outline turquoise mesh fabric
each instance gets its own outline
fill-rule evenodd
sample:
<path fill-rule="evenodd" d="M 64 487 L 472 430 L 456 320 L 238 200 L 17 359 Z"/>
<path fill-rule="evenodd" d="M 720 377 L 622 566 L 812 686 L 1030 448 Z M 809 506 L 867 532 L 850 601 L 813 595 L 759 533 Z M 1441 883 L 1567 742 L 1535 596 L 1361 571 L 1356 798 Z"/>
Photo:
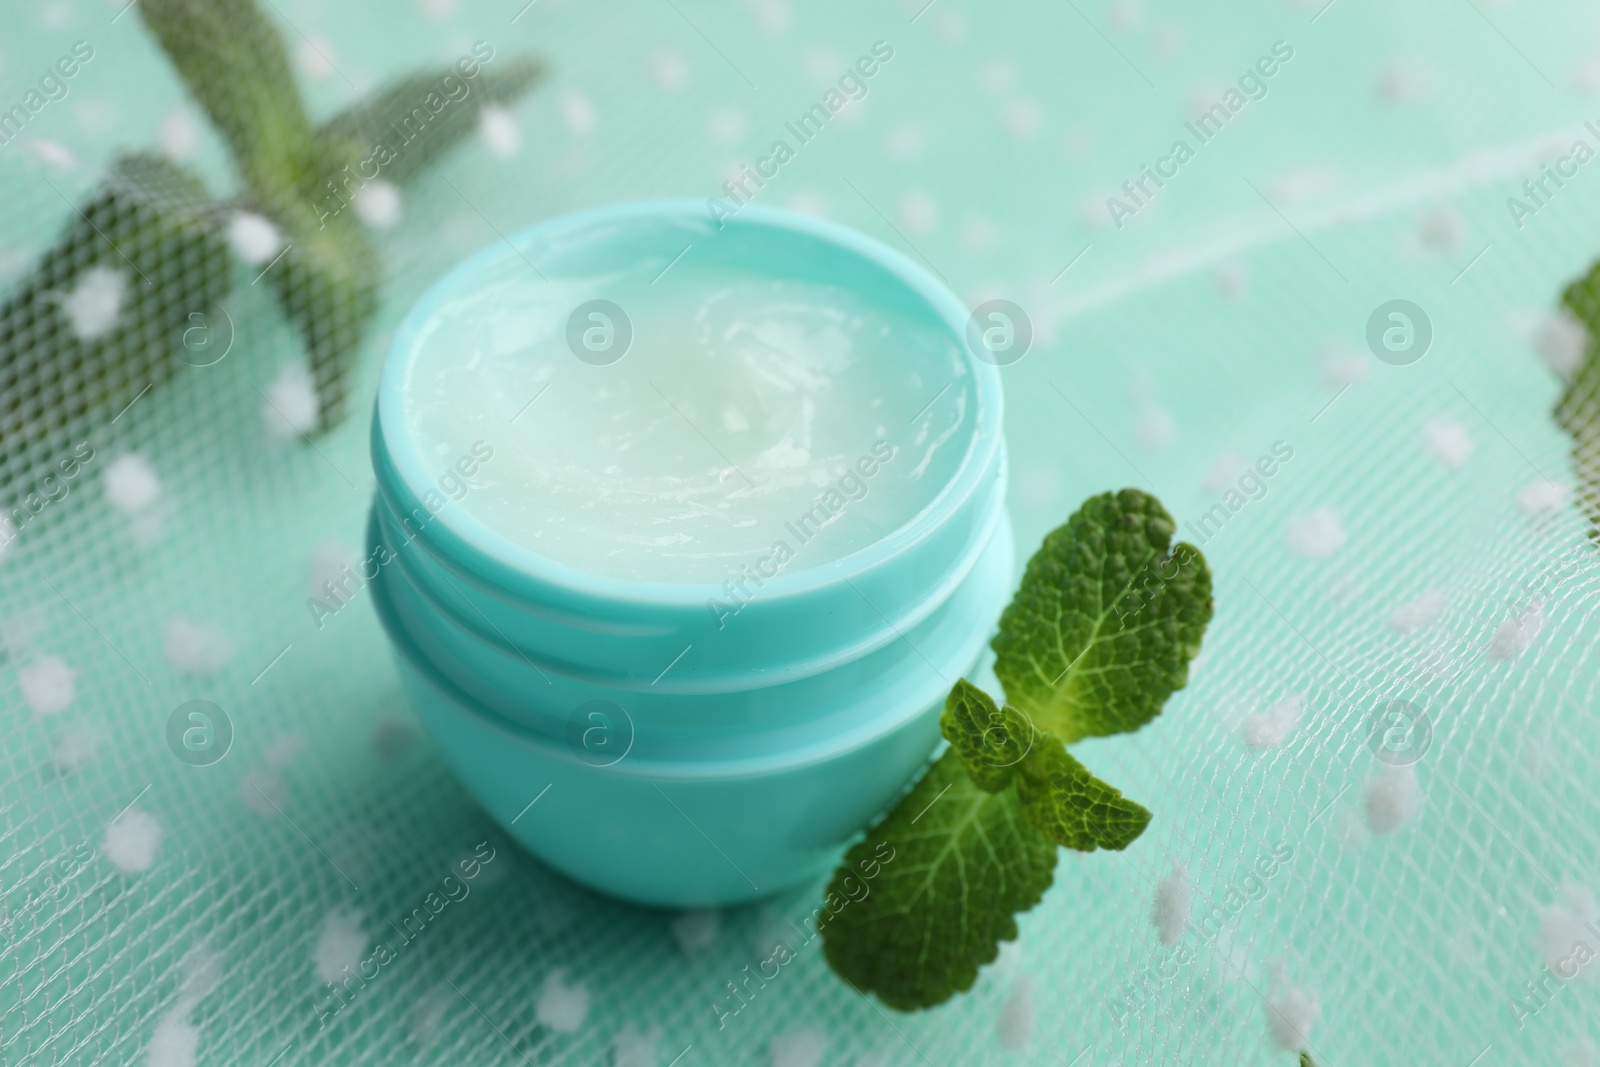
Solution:
<path fill-rule="evenodd" d="M 1600 161 L 1529 200 L 1519 187 L 1580 140 L 1599 150 L 1600 27 L 1586 6 L 1464 2 L 1186 5 L 1162 1 L 998 6 L 948 0 L 880 4 L 468 2 L 317 4 L 266 4 L 318 118 L 400 71 L 453 61 L 477 40 L 547 60 L 551 77 L 484 137 L 471 137 L 405 192 L 398 222 L 374 235 L 385 270 L 380 307 L 353 374 L 351 415 L 311 444 L 272 435 L 265 396 L 304 355 L 297 333 L 242 265 L 227 301 L 233 347 L 214 365 L 61 388 L 108 388 L 121 400 L 4 459 L 8 511 L 82 441 L 94 454 L 0 556 L 0 840 L 0 1062 L 7 1064 L 775 1064 L 1294 1064 L 1273 1038 L 1274 1005 L 1303 1022 L 1317 1064 L 1594 1064 L 1600 1036 L 1590 967 L 1551 977 L 1598 912 L 1596 573 L 1566 438 L 1550 416 L 1574 342 L 1552 315 L 1563 287 L 1600 251 Z M 364 595 L 319 628 L 305 601 L 326 570 L 357 553 L 371 491 L 366 418 L 387 333 L 431 279 L 499 235 L 576 207 L 658 196 L 712 197 L 880 39 L 895 49 L 866 94 L 799 151 L 756 201 L 824 213 L 926 261 L 969 303 L 1003 295 L 1026 308 L 1038 338 L 1005 376 L 1014 516 L 1023 557 L 1088 494 L 1128 484 L 1154 489 L 1189 532 L 1278 441 L 1293 454 L 1203 545 L 1216 575 L 1216 615 L 1191 684 L 1141 733 L 1079 745 L 1081 759 L 1156 814 L 1126 854 L 1062 855 L 1053 888 L 969 995 L 915 1016 L 884 1011 L 834 978 L 814 943 L 720 1028 L 732 982 L 813 906 L 820 886 L 715 915 L 678 916 L 625 907 L 568 882 L 517 850 L 468 799 L 414 723 Z M 20 286 L 121 150 L 186 150 L 214 193 L 235 186 L 227 154 L 132 11 L 96 0 L 49 0 L 0 14 L 0 109 L 18 102 L 77 40 L 95 57 L 0 150 L 0 286 Z M 1253 98 L 1117 228 L 1105 205 L 1280 40 L 1294 51 Z M 334 1003 L 319 974 L 368 953 L 478 848 L 480 875 L 366 984 Z M 221 707 L 235 734 L 221 762 L 190 767 L 168 747 L 168 719 L 191 699 Z M 1396 298 L 1415 302 L 1433 327 L 1425 357 L 1395 366 L 1368 351 L 1368 318 Z M 131 454 L 157 476 L 158 497 L 131 518 L 108 495 L 107 470 Z M 1178 864 L 1192 900 L 1189 928 L 1169 947 L 1151 920 L 1152 897 Z M 1427 740 L 1394 757 L 1395 708 L 1427 716 Z"/>

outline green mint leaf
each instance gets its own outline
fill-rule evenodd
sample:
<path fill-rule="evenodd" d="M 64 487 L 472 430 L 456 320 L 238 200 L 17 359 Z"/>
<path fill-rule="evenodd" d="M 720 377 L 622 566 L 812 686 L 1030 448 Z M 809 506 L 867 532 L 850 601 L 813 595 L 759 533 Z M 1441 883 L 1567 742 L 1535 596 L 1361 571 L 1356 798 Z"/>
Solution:
<path fill-rule="evenodd" d="M 1600 356 L 1594 339 L 1600 336 L 1600 264 L 1596 264 L 1586 275 L 1569 285 L 1561 301 L 1585 327 L 1588 337 L 1582 358 L 1555 410 L 1556 421 L 1571 437 L 1573 466 L 1582 483 L 1579 491 L 1580 505 L 1600 536 Z"/>
<path fill-rule="evenodd" d="M 136 9 L 231 150 L 240 173 L 256 197 L 269 202 L 296 194 L 314 149 L 314 135 L 292 75 L 282 36 L 253 0 L 140 0 Z"/>
<path fill-rule="evenodd" d="M 1308 1051 L 1302 1050 L 1299 1054 L 1299 1067 L 1316 1067 L 1315 1063 Z"/>
<path fill-rule="evenodd" d="M 326 182 L 331 180 L 342 197 L 343 166 L 348 165 L 358 181 L 378 178 L 404 185 L 475 128 L 484 107 L 515 101 L 541 80 L 545 70 L 540 62 L 525 56 L 480 66 L 476 76 L 466 79 L 457 68 L 409 76 L 381 90 L 330 119 L 319 128 L 318 135 L 325 143 L 339 145 L 336 164 L 328 175 L 312 178 L 320 187 L 309 190 L 313 196 L 327 195 Z"/>
<path fill-rule="evenodd" d="M 940 722 L 943 735 L 950 743 L 973 782 L 986 792 L 998 792 L 1011 783 L 1017 767 L 1029 753 L 1035 740 L 1035 733 L 1031 724 L 1021 712 L 1010 706 L 998 707 L 989 695 L 965 679 L 959 679 L 948 695 Z"/>
<path fill-rule="evenodd" d="M 1009 699 L 1040 728 L 1066 741 L 1135 730 L 1157 715 L 1172 692 L 1186 685 L 1189 660 L 1197 653 L 1212 612 L 1211 573 L 1200 551 L 1184 542 L 1172 547 L 1175 524 L 1157 499 L 1137 489 L 1091 497 L 1067 523 L 1049 534 L 1027 565 L 1019 592 L 1005 611 L 993 647 L 997 655 L 995 670 Z"/>
<path fill-rule="evenodd" d="M 1124 798 L 1120 791 L 1092 775 L 1057 739 L 1045 737 L 1021 764 L 1016 790 L 1025 815 L 1035 828 L 1054 843 L 1083 852 L 1098 848 L 1122 850 L 1140 836 L 1151 819 L 1151 813 L 1139 804 Z"/>
<path fill-rule="evenodd" d="M 121 157 L 114 163 L 90 204 L 72 211 L 64 235 L 39 261 L 35 270 L 0 306 L 0 454 L 8 458 L 87 414 L 126 405 L 149 384 L 166 381 L 184 365 L 177 357 L 188 329 L 223 330 L 212 304 L 227 293 L 232 277 L 231 260 L 216 211 L 198 177 L 160 156 L 141 154 Z M 80 299 L 85 285 L 117 294 L 113 318 L 83 313 Z"/>
<path fill-rule="evenodd" d="M 849 901 L 822 926 L 824 954 L 833 970 L 862 992 L 871 992 L 897 1011 L 931 1007 L 971 987 L 981 966 L 996 959 L 999 943 L 1017 937 L 1016 914 L 1036 905 L 1053 878 L 1057 850 L 1024 817 L 1014 789 L 985 792 L 969 778 L 955 749 L 945 752 L 900 802 L 847 855 L 829 888 L 830 898 L 848 898 L 846 880 L 872 858 L 881 866 L 865 897 Z M 885 843 L 892 851 L 886 860 L 880 850 Z"/>

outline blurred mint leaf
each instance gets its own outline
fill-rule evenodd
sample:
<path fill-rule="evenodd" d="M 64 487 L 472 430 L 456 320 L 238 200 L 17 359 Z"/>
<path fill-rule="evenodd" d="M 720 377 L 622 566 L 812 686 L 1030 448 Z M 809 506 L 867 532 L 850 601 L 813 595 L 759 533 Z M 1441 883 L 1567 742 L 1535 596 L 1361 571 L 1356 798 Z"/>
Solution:
<path fill-rule="evenodd" d="M 34 273 L 0 305 L 0 453 L 10 456 L 88 413 L 127 404 L 147 385 L 167 380 L 182 364 L 176 355 L 187 331 L 214 313 L 213 303 L 227 293 L 232 277 L 231 261 L 217 211 L 197 177 L 161 156 L 138 154 L 117 159 L 90 204 L 73 212 L 63 237 L 43 256 Z"/>
<path fill-rule="evenodd" d="M 319 184 L 331 180 L 339 186 L 342 168 L 347 165 L 358 179 L 383 179 L 404 186 L 461 139 L 473 131 L 484 107 L 516 101 L 544 77 L 544 66 L 530 57 L 513 57 L 508 60 L 479 65 L 479 73 L 468 79 L 456 68 L 408 76 L 339 113 L 320 127 L 317 136 L 328 145 L 337 145 L 335 164 Z M 309 193 L 320 198 L 327 190 L 314 187 Z M 388 152 L 374 151 L 381 144 Z M 430 103 L 440 106 L 436 113 Z"/>
<path fill-rule="evenodd" d="M 1016 790 L 1024 812 L 1031 824 L 1045 837 L 1059 845 L 1085 852 L 1098 848 L 1122 850 L 1140 836 L 1151 819 L 1151 813 L 1139 804 L 1124 798 L 1120 791 L 1092 775 L 1056 738 L 1045 736 L 1019 767 Z"/>
<path fill-rule="evenodd" d="M 306 347 L 319 405 L 319 429 L 328 430 L 343 417 L 347 399 L 349 370 L 377 307 L 377 291 L 381 276 L 376 250 L 351 213 L 329 218 L 319 230 L 314 214 L 302 204 L 280 214 L 290 220 L 284 232 L 288 245 L 281 261 L 265 275 L 286 315 L 297 324 Z"/>
<path fill-rule="evenodd" d="M 298 195 L 314 152 L 315 134 L 301 101 L 281 35 L 254 0 L 138 0 L 137 11 L 229 147 L 239 171 L 255 198 L 268 206 Z"/>
<path fill-rule="evenodd" d="M 1027 565 L 1019 591 L 1002 616 L 993 647 L 997 655 L 995 671 L 1009 699 L 1041 729 L 1069 743 L 1083 737 L 1133 731 L 1157 715 L 1172 692 L 1186 685 L 1189 660 L 1197 653 L 1212 612 L 1211 575 L 1202 553 L 1187 543 L 1170 546 L 1176 525 L 1156 498 L 1133 488 L 1089 498 L 1065 525 L 1050 533 Z"/>
<path fill-rule="evenodd" d="M 1600 536 L 1600 354 L 1594 341 L 1600 334 L 1600 262 L 1581 278 L 1570 284 L 1562 296 L 1562 303 L 1585 327 L 1584 353 L 1555 409 L 1556 422 L 1571 436 L 1573 467 L 1580 480 L 1579 503 L 1594 529 L 1594 536 Z"/>
<path fill-rule="evenodd" d="M 949 741 L 969 776 L 978 787 L 988 792 L 999 792 L 1012 782 L 1018 765 L 1029 753 L 1035 740 L 1035 732 L 1026 718 L 1015 707 L 998 707 L 989 695 L 965 679 L 959 679 L 948 695 L 940 722 L 942 735 Z"/>
<path fill-rule="evenodd" d="M 1015 789 L 986 793 L 969 778 L 955 749 L 945 752 L 900 802 L 849 851 L 829 887 L 829 896 L 849 901 L 821 926 L 824 954 L 833 970 L 862 992 L 871 992 L 895 1010 L 913 1010 L 932 1006 L 972 987 L 981 966 L 996 959 L 999 943 L 1017 937 L 1016 914 L 1036 905 L 1053 878 L 1057 849 L 1024 818 Z M 875 857 L 881 866 L 864 899 L 849 899 L 844 881 Z M 885 861 L 879 846 L 886 843 L 894 851 Z"/>

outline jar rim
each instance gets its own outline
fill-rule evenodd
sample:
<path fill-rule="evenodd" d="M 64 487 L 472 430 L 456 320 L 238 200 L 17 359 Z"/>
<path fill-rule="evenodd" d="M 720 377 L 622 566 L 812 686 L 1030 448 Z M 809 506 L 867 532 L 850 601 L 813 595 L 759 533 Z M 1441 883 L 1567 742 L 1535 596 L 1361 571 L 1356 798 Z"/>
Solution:
<path fill-rule="evenodd" d="M 774 600 L 826 588 L 878 569 L 930 536 L 989 480 L 1002 452 L 1002 399 L 998 367 L 975 358 L 966 340 L 968 313 L 948 287 L 920 264 L 873 238 L 831 221 L 780 209 L 748 205 L 722 225 L 783 231 L 812 238 L 881 270 L 918 298 L 950 332 L 973 381 L 975 422 L 959 465 L 932 499 L 893 531 L 851 552 L 768 580 L 761 595 Z M 374 467 L 380 489 L 400 515 L 412 513 L 433 485 L 418 443 L 405 429 L 403 384 L 425 325 L 443 301 L 467 279 L 556 236 L 633 219 L 678 220 L 703 224 L 709 216 L 704 203 L 682 199 L 634 202 L 589 209 L 559 216 L 514 233 L 463 260 L 430 286 L 408 312 L 394 334 L 381 372 L 372 437 Z M 585 598 L 669 607 L 696 607 L 724 594 L 721 582 L 670 582 L 605 575 L 566 564 L 522 545 L 469 511 L 447 505 L 429 520 L 417 539 L 485 578 L 490 585 L 518 595 L 537 596 L 550 589 Z"/>

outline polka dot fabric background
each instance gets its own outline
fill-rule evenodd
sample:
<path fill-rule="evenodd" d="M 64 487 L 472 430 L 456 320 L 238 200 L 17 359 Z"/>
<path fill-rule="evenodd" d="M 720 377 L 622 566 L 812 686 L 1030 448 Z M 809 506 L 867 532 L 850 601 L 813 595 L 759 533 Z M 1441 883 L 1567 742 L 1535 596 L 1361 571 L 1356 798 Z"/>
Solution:
<path fill-rule="evenodd" d="M 8 514 L 54 470 L 50 500 L 11 533 L 0 560 L 0 921 L 0 1062 L 7 1064 L 468 1064 L 759 1064 L 1294 1064 L 1273 1023 L 1292 1017 L 1321 1065 L 1600 1063 L 1593 964 L 1574 960 L 1574 944 L 1600 946 L 1596 577 L 1566 440 L 1550 412 L 1586 339 L 1554 311 L 1561 291 L 1600 251 L 1600 175 L 1575 145 L 1599 152 L 1600 17 L 1583 5 L 1480 0 L 1243 2 L 1212 10 L 1152 0 L 1055 4 L 448 0 L 338 4 L 276 0 L 261 7 L 287 43 L 308 108 L 320 120 L 391 77 L 488 47 L 545 61 L 549 76 L 409 186 L 361 211 L 384 270 L 380 304 L 353 371 L 349 417 L 309 443 L 287 432 L 308 375 L 299 336 L 248 267 L 236 265 L 213 365 L 182 349 L 95 381 L 62 371 L 48 396 L 68 414 L 51 433 L 3 449 Z M 1128 484 L 1154 489 L 1213 563 L 1218 609 L 1190 684 L 1139 734 L 1079 745 L 1081 759 L 1156 812 L 1149 831 L 1124 854 L 1062 855 L 1053 888 L 969 995 L 915 1016 L 884 1011 L 835 979 L 812 944 L 734 1015 L 728 989 L 814 906 L 819 885 L 722 913 L 666 914 L 623 906 L 574 885 L 519 852 L 468 799 L 414 723 L 365 594 L 319 626 L 306 597 L 359 551 L 371 488 L 366 419 L 387 334 L 423 288 L 463 256 L 537 220 L 580 207 L 659 196 L 717 197 L 878 41 L 894 56 L 753 198 L 835 218 L 924 261 L 970 303 L 1002 296 L 1025 308 L 1036 334 L 1027 358 L 1004 369 L 1013 515 L 1024 556 L 1088 494 Z M 0 287 L 14 296 L 126 151 L 185 161 L 218 197 L 238 188 L 229 155 L 140 22 L 122 2 L 42 0 L 0 14 L 0 112 L 19 102 L 81 41 L 93 57 L 0 148 Z M 115 302 L 99 257 L 64 260 L 39 327 L 93 332 Z M 174 757 L 168 720 L 195 699 L 221 708 L 234 734 L 225 759 L 198 767 Z M 1367 323 L 1390 300 L 1412 301 L 1432 327 L 1426 356 L 1403 366 L 1374 358 Z M 411 940 L 395 931 L 465 861 L 478 875 Z M 384 940 L 403 945 L 371 980 L 335 999 L 326 984 Z M 44 338 L 7 337 L 7 372 L 44 366 Z M 210 277 L 198 247 L 158 281 L 186 292 Z M 1242 104 L 1204 139 L 1192 125 L 1239 86 Z M 55 411 L 9 378 L 0 411 Z M 541 818 L 584 820 L 552 793 Z M 1243 484 L 1246 468 L 1271 455 L 1275 474 Z"/>

